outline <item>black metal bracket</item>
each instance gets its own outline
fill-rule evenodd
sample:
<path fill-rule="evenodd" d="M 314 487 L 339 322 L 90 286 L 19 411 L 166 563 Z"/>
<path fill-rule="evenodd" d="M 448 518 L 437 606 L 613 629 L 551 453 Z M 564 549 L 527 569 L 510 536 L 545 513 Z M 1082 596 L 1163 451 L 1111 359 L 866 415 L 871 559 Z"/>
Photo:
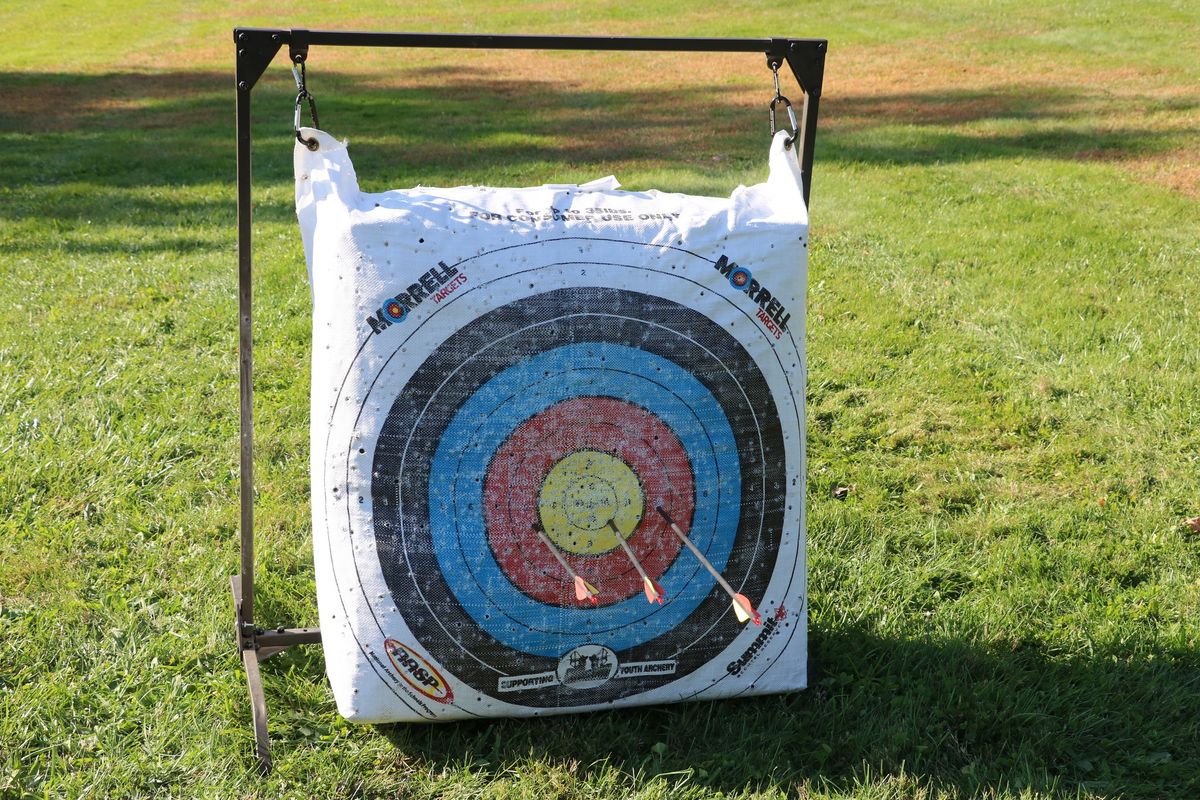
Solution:
<path fill-rule="evenodd" d="M 237 87 L 240 92 L 250 92 L 282 46 L 284 33 L 280 31 L 269 32 L 235 28 L 234 37 L 237 52 L 236 59 L 236 77 Z"/>
<path fill-rule="evenodd" d="M 254 622 L 254 513 L 252 255 L 251 91 L 285 43 L 291 65 L 306 63 L 311 46 L 353 46 L 464 49 L 510 49 L 765 53 L 769 64 L 789 66 L 804 94 L 799 147 L 804 201 L 809 200 L 819 100 L 822 88 L 827 41 L 823 39 L 771 38 L 756 39 L 490 35 L 321 31 L 292 29 L 237 28 L 233 32 L 236 49 L 236 108 L 239 311 L 240 467 L 240 573 L 231 577 L 237 646 L 247 675 L 259 768 L 265 773 L 271 766 L 266 704 L 259 663 L 290 646 L 321 642 L 319 628 L 260 628 Z"/>
<path fill-rule="evenodd" d="M 298 64 L 304 62 L 307 58 L 309 47 L 309 31 L 302 29 L 293 29 L 290 31 L 289 44 L 289 60 L 294 64 Z"/>
<path fill-rule="evenodd" d="M 826 42 L 820 41 L 809 47 L 801 47 L 794 41 L 788 48 L 786 54 L 787 62 L 805 93 L 813 97 L 818 97 L 822 94 L 825 59 L 827 48 Z"/>

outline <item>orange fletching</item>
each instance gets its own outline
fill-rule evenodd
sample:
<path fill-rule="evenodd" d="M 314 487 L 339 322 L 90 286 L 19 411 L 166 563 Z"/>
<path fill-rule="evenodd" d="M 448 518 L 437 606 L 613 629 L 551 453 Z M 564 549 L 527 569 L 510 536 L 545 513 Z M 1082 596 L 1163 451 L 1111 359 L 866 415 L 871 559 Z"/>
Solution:
<path fill-rule="evenodd" d="M 574 579 L 576 598 L 581 601 L 589 601 L 594 605 L 598 605 L 598 589 L 581 577 L 577 575 Z"/>
<path fill-rule="evenodd" d="M 762 621 L 760 613 L 756 610 L 748 599 L 743 594 L 735 594 L 733 605 L 735 615 L 740 622 L 753 621 L 755 625 L 762 625 Z"/>
<path fill-rule="evenodd" d="M 644 587 L 647 600 L 651 603 L 663 604 L 664 600 L 665 592 L 660 584 L 647 577 L 644 580 Z"/>

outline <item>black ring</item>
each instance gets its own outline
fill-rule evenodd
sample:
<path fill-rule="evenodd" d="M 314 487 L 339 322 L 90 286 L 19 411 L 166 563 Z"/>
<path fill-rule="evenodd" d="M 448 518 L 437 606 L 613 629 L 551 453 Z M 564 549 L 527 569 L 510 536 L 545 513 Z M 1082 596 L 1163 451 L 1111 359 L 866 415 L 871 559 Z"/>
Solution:
<path fill-rule="evenodd" d="M 463 400 L 507 365 L 559 343 L 593 340 L 637 342 L 637 346 L 675 361 L 706 360 L 694 373 L 709 388 L 730 417 L 736 435 L 752 436 L 744 427 L 755 417 L 762 444 L 738 449 L 743 477 L 742 520 L 726 572 L 740 581 L 749 594 L 761 597 L 774 570 L 785 506 L 784 494 L 771 490 L 785 462 L 783 435 L 773 398 L 756 363 L 732 334 L 692 309 L 664 299 L 625 290 L 592 288 L 557 290 L 507 304 L 482 315 L 445 341 L 416 371 L 391 407 L 376 445 L 372 475 L 375 538 L 383 574 L 394 601 L 420 646 L 479 694 L 489 694 L 498 673 L 517 675 L 555 670 L 558 660 L 513 650 L 484 632 L 458 603 L 441 573 L 429 539 L 427 466 L 446 426 Z M 742 630 L 732 619 L 713 625 L 728 613 L 729 598 L 715 585 L 711 594 L 681 625 L 621 654 L 621 661 L 677 660 L 674 674 L 613 681 L 589 690 L 561 686 L 503 694 L 504 700 L 532 707 L 564 707 L 610 701 L 648 690 L 680 678 L 709 662 Z M 529 332 L 503 352 L 492 352 L 475 370 L 461 370 L 447 383 L 445 377 L 483 346 L 516 329 Z M 658 325 L 684 332 L 701 346 L 647 336 L 646 325 Z M 561 309 L 574 310 L 565 319 Z M 628 317 L 619 323 L 613 315 Z"/>

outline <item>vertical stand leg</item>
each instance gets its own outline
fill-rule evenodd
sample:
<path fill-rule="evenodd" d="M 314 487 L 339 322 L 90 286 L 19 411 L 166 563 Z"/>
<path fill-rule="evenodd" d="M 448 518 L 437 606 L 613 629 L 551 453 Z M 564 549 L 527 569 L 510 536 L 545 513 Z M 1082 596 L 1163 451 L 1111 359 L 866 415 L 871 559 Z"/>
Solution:
<path fill-rule="evenodd" d="M 239 81 L 236 103 L 237 143 L 237 198 L 239 277 L 239 377 L 240 399 L 240 487 L 241 605 L 239 611 L 242 625 L 252 626 L 254 618 L 254 548 L 253 513 L 254 499 L 252 390 L 253 383 L 252 330 L 252 240 L 250 88 Z"/>
<path fill-rule="evenodd" d="M 252 311 L 252 209 L 250 95 L 252 87 L 280 47 L 280 32 L 269 33 L 268 38 L 256 43 L 245 31 L 234 31 L 238 45 L 236 115 L 237 154 L 237 195 L 239 315 L 240 457 L 240 573 L 231 577 L 237 645 L 247 677 L 259 770 L 265 775 L 272 767 L 265 697 L 260 668 L 263 660 L 293 645 L 320 643 L 320 630 L 279 628 L 266 632 L 254 625 L 254 499 Z"/>
<path fill-rule="evenodd" d="M 811 191 L 813 165 L 814 161 L 816 130 L 820 95 L 805 91 L 801 124 L 801 140 L 797 143 L 800 149 L 803 190 L 806 205 L 808 205 Z"/>
<path fill-rule="evenodd" d="M 807 207 L 810 198 L 820 97 L 822 93 L 826 46 L 825 42 L 820 42 L 815 45 L 815 50 L 801 49 L 798 43 L 793 43 L 786 52 L 786 60 L 800 86 L 804 92 L 804 104 L 801 122 L 802 134 L 799 144 L 804 198 Z"/>
<path fill-rule="evenodd" d="M 241 572 L 231 580 L 236 609 L 237 639 L 248 683 L 259 770 L 264 774 L 270 771 L 271 763 L 266 704 L 259 665 L 259 652 L 253 622 L 254 586 L 253 481 L 252 350 L 252 253 L 250 87 L 239 81 L 236 103 L 237 149 L 237 197 L 239 276 L 240 500 L 240 532 Z"/>

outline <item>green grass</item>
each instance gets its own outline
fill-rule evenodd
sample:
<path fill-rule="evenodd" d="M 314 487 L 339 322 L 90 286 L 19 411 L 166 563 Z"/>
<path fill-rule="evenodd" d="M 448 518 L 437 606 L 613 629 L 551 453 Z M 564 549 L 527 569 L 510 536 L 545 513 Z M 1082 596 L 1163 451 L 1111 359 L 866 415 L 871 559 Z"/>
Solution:
<path fill-rule="evenodd" d="M 432 10 L 411 2 L 348 18 L 330 1 L 286 9 L 254 3 L 236 20 L 216 4 L 146 2 L 121 13 L 95 0 L 14 4 L 0 11 L 6 42 L 0 65 L 0 645 L 0 797 L 322 796 L 485 797 L 1196 797 L 1200 791 L 1200 538 L 1180 524 L 1200 512 L 1200 315 L 1192 304 L 1200 265 L 1198 13 L 1193 3 L 949 3 L 916 8 L 890 0 L 781 9 L 685 2 L 662 6 L 457 4 Z M 318 647 L 289 651 L 264 665 L 277 769 L 262 783 L 254 777 L 247 695 L 233 640 L 228 575 L 237 569 L 237 367 L 230 27 L 235 23 L 354 28 L 708 35 L 827 35 L 832 39 L 815 178 L 809 306 L 810 690 L 791 696 L 540 720 L 433 726 L 351 726 L 335 715 Z M 626 185 L 718 194 L 763 177 L 768 76 L 757 57 L 698 63 L 672 56 L 316 52 L 309 73 L 327 128 L 350 141 L 364 188 L 467 183 L 523 184 L 582 180 L 615 172 Z M 259 618 L 284 625 L 315 622 L 307 503 L 308 291 L 291 201 L 289 74 L 277 63 L 255 92 Z"/>

